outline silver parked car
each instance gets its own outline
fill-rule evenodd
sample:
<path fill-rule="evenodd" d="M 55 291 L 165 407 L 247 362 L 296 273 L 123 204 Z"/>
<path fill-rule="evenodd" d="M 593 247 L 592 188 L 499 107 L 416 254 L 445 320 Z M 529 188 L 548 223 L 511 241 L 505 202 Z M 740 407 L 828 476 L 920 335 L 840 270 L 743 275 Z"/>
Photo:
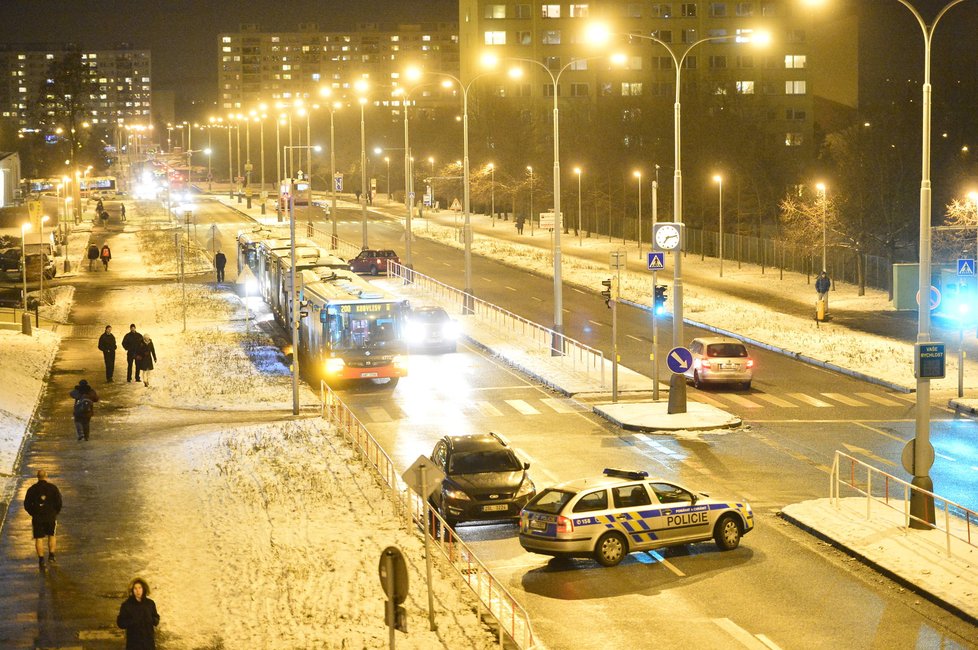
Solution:
<path fill-rule="evenodd" d="M 693 360 L 691 365 L 684 374 L 698 389 L 707 384 L 735 384 L 749 390 L 752 383 L 754 363 L 745 345 L 739 340 L 718 336 L 716 337 L 705 337 L 693 339 L 689 347 Z"/>

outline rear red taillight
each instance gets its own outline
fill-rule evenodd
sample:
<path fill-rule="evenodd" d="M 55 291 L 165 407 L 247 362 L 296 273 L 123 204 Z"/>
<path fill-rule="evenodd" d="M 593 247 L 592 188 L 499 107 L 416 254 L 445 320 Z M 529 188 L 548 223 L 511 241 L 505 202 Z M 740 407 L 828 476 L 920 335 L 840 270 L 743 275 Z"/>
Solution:
<path fill-rule="evenodd" d="M 752 369 L 754 365 L 754 363 L 753 359 L 748 359 L 746 363 L 746 367 L 749 369 Z"/>
<path fill-rule="evenodd" d="M 709 360 L 703 359 L 700 364 L 702 368 L 707 368 L 707 369 L 711 368 L 711 363 Z"/>
<path fill-rule="evenodd" d="M 562 516 L 558 516 L 556 524 L 556 533 L 569 533 L 573 532 L 573 523 L 571 519 L 566 518 Z"/>

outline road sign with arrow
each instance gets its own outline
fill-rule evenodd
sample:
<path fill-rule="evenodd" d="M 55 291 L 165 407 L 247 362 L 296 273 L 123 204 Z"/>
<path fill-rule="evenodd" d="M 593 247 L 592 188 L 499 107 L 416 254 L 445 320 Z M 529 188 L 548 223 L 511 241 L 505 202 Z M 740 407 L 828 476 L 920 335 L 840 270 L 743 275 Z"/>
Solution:
<path fill-rule="evenodd" d="M 692 355 L 689 349 L 682 347 L 675 347 L 667 354 L 667 365 L 672 372 L 678 374 L 684 373 L 692 364 Z"/>

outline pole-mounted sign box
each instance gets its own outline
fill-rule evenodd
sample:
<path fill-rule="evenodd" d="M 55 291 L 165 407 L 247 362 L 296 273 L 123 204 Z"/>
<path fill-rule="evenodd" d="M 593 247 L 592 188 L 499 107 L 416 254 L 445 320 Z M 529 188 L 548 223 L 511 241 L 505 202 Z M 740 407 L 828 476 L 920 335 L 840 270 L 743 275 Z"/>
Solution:
<path fill-rule="evenodd" d="M 916 378 L 925 379 L 938 379 L 946 377 L 945 366 L 945 344 L 937 342 L 915 343 L 914 368 L 914 373 Z"/>

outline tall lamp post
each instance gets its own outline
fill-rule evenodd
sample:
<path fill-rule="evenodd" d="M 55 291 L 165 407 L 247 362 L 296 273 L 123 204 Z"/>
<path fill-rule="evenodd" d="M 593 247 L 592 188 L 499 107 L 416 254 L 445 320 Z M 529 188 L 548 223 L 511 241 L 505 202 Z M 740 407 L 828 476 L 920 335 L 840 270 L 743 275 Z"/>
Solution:
<path fill-rule="evenodd" d="M 336 181 L 335 144 L 334 111 L 341 106 L 338 102 L 329 101 L 332 91 L 330 87 L 325 86 L 320 89 L 320 95 L 327 99 L 327 106 L 329 110 L 330 122 L 330 172 L 331 194 L 331 215 L 332 229 L 331 242 L 332 248 L 336 249 L 338 242 L 338 233 L 336 197 Z"/>
<path fill-rule="evenodd" d="M 369 189 L 367 186 L 366 163 L 365 126 L 364 108 L 367 102 L 367 98 L 361 94 L 358 100 L 360 108 L 361 178 L 361 211 L 362 233 L 362 249 L 368 249 L 367 206 L 367 193 Z M 360 80 L 355 84 L 356 90 L 361 93 L 366 92 L 367 86 L 366 81 Z"/>
<path fill-rule="evenodd" d="M 487 166 L 490 172 L 491 181 L 490 188 L 491 205 L 490 206 L 490 218 L 491 226 L 494 227 L 495 225 L 495 215 L 494 190 L 494 170 L 495 168 L 494 163 L 489 162 Z"/>
<path fill-rule="evenodd" d="M 46 256 L 44 242 L 44 223 L 50 219 L 49 215 L 44 215 L 39 218 L 39 242 L 40 246 L 39 253 L 40 264 L 39 285 L 39 299 L 43 298 L 43 290 L 44 270 L 45 266 L 44 261 Z"/>
<path fill-rule="evenodd" d="M 822 214 L 822 271 L 826 273 L 827 267 L 827 249 L 826 244 L 827 218 L 827 206 L 826 185 L 820 182 L 815 186 L 821 198 Z"/>
<path fill-rule="evenodd" d="M 21 260 L 23 287 L 23 308 L 25 312 L 27 309 L 27 280 L 26 257 L 26 234 L 31 228 L 30 222 L 26 222 L 21 225 L 22 256 Z"/>
<path fill-rule="evenodd" d="M 932 92 L 930 77 L 932 40 L 939 21 L 950 9 L 965 0 L 953 0 L 945 5 L 929 25 L 925 21 L 919 12 L 906 0 L 897 0 L 911 12 L 919 24 L 924 40 L 924 77 L 922 88 L 922 158 L 919 227 L 918 326 L 917 347 L 930 341 L 931 230 L 931 182 L 930 175 Z M 934 449 L 929 439 L 930 427 L 930 378 L 918 376 L 915 408 L 916 434 L 913 443 L 913 485 L 929 492 L 933 492 L 933 482 L 928 473 L 934 458 Z M 911 495 L 910 511 L 911 515 L 910 526 L 916 529 L 928 529 L 935 521 L 935 511 L 932 497 L 914 490 Z"/>
<path fill-rule="evenodd" d="M 722 209 L 723 191 L 723 177 L 718 174 L 713 176 L 713 180 L 718 184 L 719 197 L 718 218 L 718 234 L 719 232 L 718 241 L 719 267 L 719 277 L 723 277 L 723 213 Z"/>
<path fill-rule="evenodd" d="M 581 183 L 582 169 L 579 167 L 575 167 L 574 172 L 577 177 L 578 191 L 578 227 L 579 247 L 583 247 L 582 222 L 582 198 Z"/>
<path fill-rule="evenodd" d="M 533 235 L 533 186 L 533 167 L 528 165 L 526 168 L 529 174 L 529 218 L 530 222 L 531 236 Z"/>
<path fill-rule="evenodd" d="M 637 180 L 638 184 L 638 232 L 637 236 L 639 253 L 641 253 L 642 247 L 642 174 L 640 170 L 635 170 L 633 174 Z"/>

